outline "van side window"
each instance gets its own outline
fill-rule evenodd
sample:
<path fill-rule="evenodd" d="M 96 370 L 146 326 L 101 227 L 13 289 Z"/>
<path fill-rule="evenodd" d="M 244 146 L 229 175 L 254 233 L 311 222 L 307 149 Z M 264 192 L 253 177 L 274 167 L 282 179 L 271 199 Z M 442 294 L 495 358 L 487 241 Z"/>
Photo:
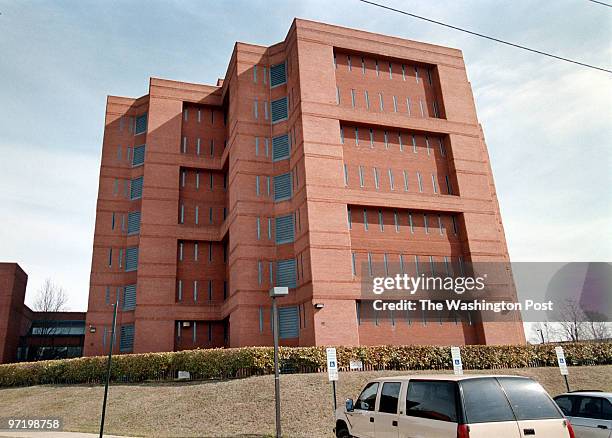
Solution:
<path fill-rule="evenodd" d="M 592 397 L 582 396 L 580 400 L 575 416 L 579 417 L 606 420 L 612 420 L 612 406 L 608 400 L 597 397 Z"/>
<path fill-rule="evenodd" d="M 560 397 L 556 397 L 555 401 L 559 407 L 566 416 L 572 416 L 573 410 L 573 403 L 574 397 L 564 396 Z"/>
<path fill-rule="evenodd" d="M 493 378 L 474 378 L 461 381 L 460 384 L 463 390 L 463 395 L 466 423 L 479 423 L 509 421 L 516 421 L 513 413 L 506 397 L 497 381 Z M 483 409 L 484 405 L 488 409 Z"/>
<path fill-rule="evenodd" d="M 531 379 L 510 377 L 497 378 L 497 379 L 506 393 L 518 421 L 528 420 L 555 419 L 563 417 L 555 404 L 541 386 Z"/>
<path fill-rule="evenodd" d="M 355 407 L 355 409 L 370 411 L 374 411 L 379 384 L 378 382 L 371 382 L 366 386 L 357 400 Z"/>
<path fill-rule="evenodd" d="M 401 386 L 401 382 L 385 382 L 382 387 L 380 400 L 379 405 L 379 412 L 396 414 L 397 412 L 399 396 Z"/>
<path fill-rule="evenodd" d="M 442 421 L 453 422 L 457 422 L 457 387 L 455 382 L 439 381 L 426 381 L 410 380 L 406 397 L 406 415 Z"/>

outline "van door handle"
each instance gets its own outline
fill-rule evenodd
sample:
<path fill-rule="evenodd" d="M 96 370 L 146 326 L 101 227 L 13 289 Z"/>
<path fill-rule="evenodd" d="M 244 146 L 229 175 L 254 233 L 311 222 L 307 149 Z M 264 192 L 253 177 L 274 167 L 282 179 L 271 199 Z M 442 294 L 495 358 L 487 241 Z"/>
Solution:
<path fill-rule="evenodd" d="M 374 422 L 374 417 L 369 417 L 370 422 Z"/>
<path fill-rule="evenodd" d="M 535 430 L 532 428 L 528 429 L 524 429 L 523 431 L 525 436 L 530 435 L 536 435 Z"/>
<path fill-rule="evenodd" d="M 393 426 L 397 427 L 398 425 L 398 421 L 394 420 L 393 422 L 392 420 L 392 426 Z"/>
<path fill-rule="evenodd" d="M 603 429 L 608 429 L 608 427 L 604 425 L 597 425 L 598 428 Z"/>

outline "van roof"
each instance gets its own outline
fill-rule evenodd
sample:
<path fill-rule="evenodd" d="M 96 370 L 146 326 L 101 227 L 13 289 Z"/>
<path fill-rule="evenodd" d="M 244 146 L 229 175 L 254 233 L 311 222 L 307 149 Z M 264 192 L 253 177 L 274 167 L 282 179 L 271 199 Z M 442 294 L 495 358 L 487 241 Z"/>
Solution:
<path fill-rule="evenodd" d="M 465 375 L 443 374 L 417 374 L 413 375 L 404 375 L 383 377 L 371 380 L 371 381 L 376 382 L 394 381 L 395 382 L 399 381 L 418 380 L 430 380 L 453 381 L 457 381 L 480 378 L 486 378 L 509 377 L 516 378 L 531 379 L 528 377 L 513 375 L 497 375 L 475 374 Z"/>

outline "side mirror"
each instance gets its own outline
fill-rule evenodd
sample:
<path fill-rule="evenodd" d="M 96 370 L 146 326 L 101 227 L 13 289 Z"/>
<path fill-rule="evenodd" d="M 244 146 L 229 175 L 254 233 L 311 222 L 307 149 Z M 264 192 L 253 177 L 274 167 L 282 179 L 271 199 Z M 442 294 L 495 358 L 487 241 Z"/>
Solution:
<path fill-rule="evenodd" d="M 345 406 L 346 412 L 350 412 L 354 411 L 354 403 L 352 399 L 347 399 L 345 402 Z"/>

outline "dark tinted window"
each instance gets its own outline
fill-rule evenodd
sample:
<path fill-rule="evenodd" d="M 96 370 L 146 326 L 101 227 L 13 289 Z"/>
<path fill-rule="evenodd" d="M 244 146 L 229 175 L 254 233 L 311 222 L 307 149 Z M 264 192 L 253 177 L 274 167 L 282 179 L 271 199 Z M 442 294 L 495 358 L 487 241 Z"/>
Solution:
<path fill-rule="evenodd" d="M 572 415 L 573 407 L 572 409 L 573 403 L 573 397 L 567 396 L 562 396 L 554 399 L 557 404 L 562 411 L 566 416 L 570 416 Z"/>
<path fill-rule="evenodd" d="M 602 401 L 603 405 L 603 419 L 612 421 L 612 404 L 609 400 L 605 399 Z"/>
<path fill-rule="evenodd" d="M 555 404 L 541 386 L 531 379 L 519 378 L 498 378 L 499 382 L 506 392 L 516 416 L 517 420 L 532 420 L 558 418 L 562 417 Z"/>
<path fill-rule="evenodd" d="M 438 381 L 411 381 L 409 383 L 406 399 L 406 415 L 450 422 L 457 422 L 456 383 L 452 382 Z"/>
<path fill-rule="evenodd" d="M 370 411 L 374 411 L 375 407 L 376 398 L 379 382 L 372 382 L 367 385 L 362 392 L 357 401 L 355 405 L 355 409 L 365 410 Z"/>
<path fill-rule="evenodd" d="M 505 395 L 496 380 L 492 378 L 475 378 L 461 381 L 465 411 L 466 423 L 498 422 L 505 421 L 516 421 Z"/>
<path fill-rule="evenodd" d="M 383 385 L 379 405 L 379 412 L 390 413 L 397 413 L 398 402 L 401 385 L 401 382 L 385 382 Z"/>
<path fill-rule="evenodd" d="M 577 407 L 577 411 L 575 416 L 588 418 L 599 419 L 612 419 L 611 411 L 610 407 L 610 403 L 602 398 L 594 397 L 580 397 L 580 401 Z M 608 405 L 606 406 L 604 405 L 604 401 Z"/>

